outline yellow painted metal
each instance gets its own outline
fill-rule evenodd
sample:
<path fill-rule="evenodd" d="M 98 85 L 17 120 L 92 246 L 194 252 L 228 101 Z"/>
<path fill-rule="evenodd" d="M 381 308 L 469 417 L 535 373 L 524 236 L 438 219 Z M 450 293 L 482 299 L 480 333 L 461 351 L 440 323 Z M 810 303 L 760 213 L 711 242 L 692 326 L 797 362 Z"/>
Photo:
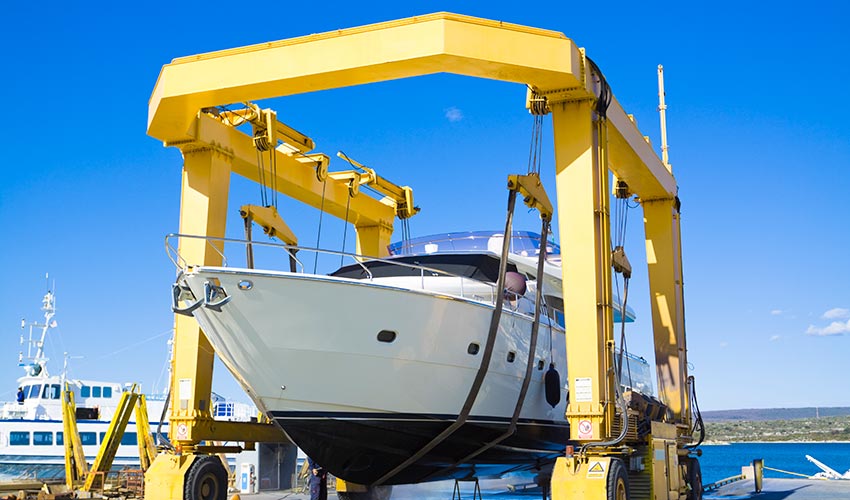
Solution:
<path fill-rule="evenodd" d="M 593 115 L 598 83 L 582 50 L 560 33 L 453 14 L 436 14 L 177 59 L 163 68 L 149 103 L 148 133 L 183 150 L 188 165 L 205 163 L 217 173 L 198 176 L 209 184 L 218 184 L 225 197 L 216 201 L 186 193 L 185 180 L 180 232 L 222 236 L 227 179 L 230 170 L 257 181 L 254 140 L 222 122 L 219 114 L 197 111 L 226 103 L 247 101 L 442 72 L 517 82 L 530 86 L 532 95 L 546 97 L 553 116 L 560 229 L 565 244 L 562 248 L 564 295 L 570 332 L 567 344 L 571 400 L 568 412 L 574 439 L 583 427 L 582 441 L 593 442 L 610 437 L 613 412 L 613 335 L 608 174 L 609 169 L 645 203 L 647 243 L 661 265 L 650 264 L 650 293 L 654 297 L 653 322 L 658 352 L 664 353 L 670 379 L 661 393 L 666 401 L 679 399 L 677 419 L 683 420 L 687 402 L 684 393 L 686 369 L 678 240 L 678 212 L 668 212 L 675 202 L 676 181 L 613 96 L 604 121 Z M 332 177 L 322 186 L 328 163 L 323 155 L 305 155 L 307 145 L 271 152 L 278 167 L 278 191 L 317 207 L 321 200 L 322 187 L 326 187 L 325 210 L 340 218 L 349 216 L 357 231 L 357 253 L 384 256 L 399 203 L 351 195 L 361 183 L 363 174 Z M 172 427 L 176 423 L 180 443 L 180 422 L 192 424 L 191 435 L 209 411 L 197 394 L 207 394 L 211 366 L 201 354 L 175 355 L 175 368 L 187 361 L 188 367 L 175 370 L 175 388 L 181 379 L 193 381 L 194 392 L 184 399 L 175 394 Z M 248 110 L 256 115 L 255 131 L 265 131 L 273 145 L 281 130 L 266 113 Z M 187 260 L 194 264 L 213 264 L 219 261 L 200 239 Z M 189 333 L 177 338 L 188 352 L 209 349 L 202 336 Z M 178 332 L 191 330 L 195 322 L 179 317 Z M 664 282 L 671 276 L 680 280 L 672 286 Z M 200 154 L 206 163 L 189 160 Z M 655 202 L 669 210 L 651 208 Z"/>
<path fill-rule="evenodd" d="M 201 112 L 196 114 L 191 133 L 191 139 L 178 142 L 167 142 L 166 145 L 179 147 L 186 156 L 198 151 L 216 151 L 229 160 L 232 172 L 259 183 L 264 181 L 267 186 L 273 186 L 278 192 L 353 224 L 357 233 L 357 243 L 358 253 L 373 256 L 386 256 L 395 217 L 407 214 L 406 193 L 399 197 L 387 196 L 379 200 L 365 195 L 352 197 L 348 181 L 344 179 L 336 180 L 328 176 L 329 158 L 323 154 L 290 153 L 282 147 L 262 154 L 266 157 L 274 155 L 273 162 L 270 158 L 263 162 L 261 174 L 257 164 L 257 152 L 253 139 L 222 120 L 220 116 Z M 378 238 L 373 241 L 363 241 L 368 238 Z M 412 207 L 412 190 L 409 195 Z M 278 129 L 284 125 L 277 122 Z"/>
<path fill-rule="evenodd" d="M 565 314 L 570 334 L 566 336 L 569 373 L 570 401 L 566 412 L 571 425 L 571 439 L 579 441 L 597 441 L 608 438 L 613 414 L 613 378 L 609 375 L 613 360 L 608 347 L 613 340 L 613 306 L 611 286 L 611 247 L 608 202 L 608 173 L 604 138 L 607 127 L 605 122 L 594 119 L 594 101 L 582 100 L 552 105 L 555 148 L 557 196 L 559 201 L 559 224 L 562 241 L 562 272 Z"/>
<path fill-rule="evenodd" d="M 167 142 L 191 140 L 196 110 L 225 103 L 255 100 L 443 72 L 528 84 L 552 102 L 591 96 L 583 57 L 576 45 L 562 33 L 449 13 L 436 13 L 428 15 L 175 59 L 162 69 L 149 104 L 148 134 Z M 675 181 L 614 98 L 609 109 L 612 168 L 647 199 L 672 196 L 676 190 Z"/>
<path fill-rule="evenodd" d="M 683 476 L 680 472 L 679 456 L 677 438 L 677 429 L 675 425 L 658 422 L 652 422 L 651 444 L 652 450 L 652 463 L 651 463 L 653 490 L 657 499 L 677 500 L 684 497 L 687 491 Z"/>
<path fill-rule="evenodd" d="M 184 500 L 184 488 L 186 473 L 199 455 L 185 454 L 173 454 L 161 453 L 156 459 L 145 474 L 144 500 Z"/>
<path fill-rule="evenodd" d="M 242 422 L 232 422 L 209 419 L 200 419 L 188 428 L 185 441 L 196 442 L 211 440 L 241 442 L 266 442 L 277 443 L 290 442 L 283 432 L 276 424 L 270 423 Z"/>
<path fill-rule="evenodd" d="M 552 203 L 551 203 L 539 177 L 536 173 L 526 175 L 509 175 L 508 180 L 508 189 L 517 191 L 523 198 L 524 203 L 531 208 L 537 209 L 543 220 L 551 221 L 554 211 Z"/>
<path fill-rule="evenodd" d="M 553 471 L 551 482 L 552 499 L 578 500 L 591 499 L 607 499 L 607 474 L 610 468 L 611 457 L 594 457 L 590 460 L 583 460 L 576 457 L 559 457 L 556 461 Z"/>
<path fill-rule="evenodd" d="M 351 164 L 361 169 L 363 173 L 351 171 L 336 172 L 329 174 L 331 178 L 348 182 L 354 181 L 350 186 L 358 186 L 366 185 L 392 199 L 396 207 L 396 216 L 400 219 L 409 219 L 418 213 L 420 209 L 414 206 L 412 188 L 408 186 L 400 186 L 377 174 L 375 170 L 362 164 L 351 158 L 342 152 L 338 152 L 337 155 Z"/>
<path fill-rule="evenodd" d="M 297 246 L 298 240 L 294 233 L 278 214 L 277 210 L 274 206 L 264 207 L 253 205 L 243 205 L 240 209 L 240 214 L 242 217 L 257 223 L 263 228 L 264 233 L 270 237 L 276 237 L 287 245 Z"/>
<path fill-rule="evenodd" d="M 150 466 L 157 454 L 156 447 L 153 438 L 148 417 L 148 413 L 146 399 L 144 394 L 140 394 L 137 403 L 135 410 L 137 437 L 137 444 L 139 449 L 140 465 L 140 469 L 146 471 Z"/>
<path fill-rule="evenodd" d="M 199 442 L 192 440 L 197 431 L 211 425 L 210 400 L 214 351 L 193 317 L 175 314 L 175 333 L 172 364 L 172 384 L 170 406 L 170 438 L 177 447 L 190 449 Z M 233 156 L 221 147 L 197 147 L 183 149 L 184 160 L 181 197 L 180 230 L 181 234 L 197 234 L 224 237 L 228 194 Z M 183 498 L 183 478 L 195 455 L 160 453 L 155 459 L 145 475 L 145 498 L 153 499 Z M 189 238 L 180 240 L 178 250 L 190 266 L 209 265 L 221 265 L 223 250 L 220 243 Z"/>
<path fill-rule="evenodd" d="M 684 319 L 684 307 L 680 225 L 680 215 L 678 209 L 678 199 L 643 200 L 647 261 L 649 278 L 657 376 L 660 397 L 673 413 L 674 421 L 690 427 L 691 417 L 687 387 L 687 354 Z"/>
<path fill-rule="evenodd" d="M 77 483 L 83 480 L 88 473 L 88 464 L 87 464 L 76 422 L 76 409 L 74 395 L 66 383 L 62 395 L 63 433 L 63 438 L 65 458 L 65 472 L 66 484 L 69 489 L 73 489 Z"/>
<path fill-rule="evenodd" d="M 123 392 L 115 412 L 106 432 L 101 441 L 101 445 L 90 470 L 81 489 L 85 491 L 90 491 L 95 488 L 103 488 L 105 475 L 110 470 L 127 425 L 134 413 L 139 396 L 134 385 L 130 391 Z"/>
<path fill-rule="evenodd" d="M 368 492 L 369 488 L 367 486 L 355 483 L 349 482 L 339 478 L 336 478 L 336 492 L 353 493 L 364 493 Z"/>

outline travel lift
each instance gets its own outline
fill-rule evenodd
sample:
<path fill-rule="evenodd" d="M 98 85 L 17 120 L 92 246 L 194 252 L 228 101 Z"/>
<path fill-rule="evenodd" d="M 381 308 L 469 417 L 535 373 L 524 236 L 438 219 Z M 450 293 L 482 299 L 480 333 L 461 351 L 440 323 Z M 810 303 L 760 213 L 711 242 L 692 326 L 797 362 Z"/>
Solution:
<path fill-rule="evenodd" d="M 231 172 L 258 181 L 263 173 L 276 191 L 318 208 L 324 197 L 324 211 L 342 219 L 350 209 L 349 221 L 357 228 L 357 254 L 379 257 L 386 256 L 395 217 L 415 211 L 409 199 L 391 195 L 381 200 L 350 194 L 363 179 L 361 171 L 328 178 L 323 198 L 323 181 L 329 158 L 312 152 L 312 141 L 275 120 L 273 112 L 248 105 L 243 111 L 227 111 L 222 104 L 251 101 L 442 72 L 527 84 L 535 100 L 544 97 L 553 122 L 564 303 L 569 325 L 567 344 L 570 400 L 566 415 L 571 429 L 570 453 L 557 460 L 551 482 L 554 499 L 700 498 L 699 463 L 687 446 L 694 444 L 684 326 L 678 190 L 668 163 L 663 163 L 612 94 L 601 73 L 583 51 L 561 33 L 454 14 L 439 13 L 176 59 L 163 67 L 149 103 L 148 134 L 182 151 L 184 157 L 180 233 L 223 238 Z M 208 416 L 213 353 L 194 319 L 179 313 L 176 317 L 171 424 L 175 452 L 159 454 L 146 476 L 146 498 L 219 498 L 208 494 L 221 471 L 212 470 L 203 455 L 213 450 L 199 445 L 203 440 L 238 441 L 280 440 L 281 433 L 268 424 L 217 423 Z M 612 259 L 609 214 L 609 169 L 627 193 L 638 197 L 643 208 L 657 375 L 662 406 L 634 398 L 626 410 L 616 391 L 611 282 Z M 179 253 L 192 265 L 221 265 L 220 249 L 201 239 L 181 238 Z M 249 117 L 255 131 L 268 136 L 275 173 L 268 162 L 258 168 L 256 140 L 233 127 L 235 116 Z"/>

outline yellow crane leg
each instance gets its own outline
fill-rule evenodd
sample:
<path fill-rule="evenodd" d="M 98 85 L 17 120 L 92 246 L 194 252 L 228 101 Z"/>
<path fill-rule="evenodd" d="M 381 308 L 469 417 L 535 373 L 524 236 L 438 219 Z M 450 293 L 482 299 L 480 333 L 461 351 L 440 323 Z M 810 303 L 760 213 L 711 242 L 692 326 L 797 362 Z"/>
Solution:
<path fill-rule="evenodd" d="M 226 488 L 226 473 L 218 461 L 218 470 L 206 460 L 193 454 L 192 449 L 200 442 L 191 440 L 193 427 L 210 420 L 210 400 L 214 353 L 212 347 L 193 318 L 175 314 L 175 335 L 170 402 L 170 433 L 172 442 L 182 453 L 178 455 L 163 453 L 158 455 L 145 475 L 145 499 L 184 499 L 184 489 L 194 487 L 185 481 L 189 475 L 194 482 L 202 482 L 209 488 Z M 224 237 L 228 195 L 231 172 L 231 157 L 225 152 L 212 146 L 192 150 L 184 149 L 180 222 L 180 233 Z M 190 266 L 207 265 L 221 265 L 223 249 L 215 243 L 200 239 L 180 239 L 179 252 Z M 198 464 L 203 470 L 198 474 L 192 474 L 192 468 Z"/>
<path fill-rule="evenodd" d="M 682 263 L 680 233 L 680 218 L 677 198 L 642 201 L 645 226 L 647 258 L 659 396 L 673 413 L 674 421 L 690 427 L 690 412 L 687 386 L 687 356 L 684 321 Z"/>
<path fill-rule="evenodd" d="M 562 270 L 565 314 L 568 319 L 567 352 L 569 356 L 569 389 L 570 399 L 567 411 L 572 440 L 583 442 L 599 441 L 607 438 L 610 432 L 605 422 L 612 422 L 613 406 L 606 398 L 613 393 L 613 378 L 608 375 L 611 360 L 607 353 L 611 351 L 608 344 L 613 340 L 613 315 L 611 286 L 610 227 L 608 208 L 608 171 L 603 136 L 606 127 L 595 120 L 592 99 L 552 104 L 555 147 L 557 198 L 559 202 L 559 226 L 563 241 L 562 256 L 565 262 L 581 262 L 593 265 L 563 265 Z"/>

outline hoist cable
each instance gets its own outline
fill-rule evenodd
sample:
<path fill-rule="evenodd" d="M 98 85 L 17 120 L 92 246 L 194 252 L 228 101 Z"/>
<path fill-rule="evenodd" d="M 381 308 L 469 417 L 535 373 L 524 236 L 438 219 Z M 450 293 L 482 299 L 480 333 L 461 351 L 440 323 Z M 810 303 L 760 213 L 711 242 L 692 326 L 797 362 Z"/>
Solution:
<path fill-rule="evenodd" d="M 317 262 L 319 253 L 318 251 L 320 243 L 320 239 L 322 228 L 324 209 L 326 187 L 327 183 L 327 178 L 323 182 L 321 201 L 320 208 L 320 213 L 318 225 L 316 245 L 315 246 L 316 250 L 314 254 L 314 261 L 313 274 L 316 274 L 317 268 Z"/>
<path fill-rule="evenodd" d="M 350 202 L 352 197 L 349 189 L 347 198 L 344 229 L 343 235 L 342 248 L 342 253 L 340 256 L 340 267 L 342 267 L 344 262 L 344 255 L 346 244 L 347 231 L 349 216 Z M 354 180 L 350 181 L 354 183 Z"/>
<path fill-rule="evenodd" d="M 267 199 L 266 187 L 265 174 L 264 163 L 262 153 L 259 149 L 256 149 L 258 170 L 258 175 L 260 187 L 260 193 L 261 203 L 263 207 L 268 206 Z"/>

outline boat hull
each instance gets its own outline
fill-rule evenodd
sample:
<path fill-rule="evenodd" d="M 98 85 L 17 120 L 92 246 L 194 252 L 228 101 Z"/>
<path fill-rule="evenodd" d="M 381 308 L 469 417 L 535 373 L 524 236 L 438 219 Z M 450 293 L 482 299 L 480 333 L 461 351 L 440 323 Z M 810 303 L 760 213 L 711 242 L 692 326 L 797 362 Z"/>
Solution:
<path fill-rule="evenodd" d="M 274 419 L 301 449 L 338 477 L 361 484 L 372 484 L 410 457 L 456 421 L 482 360 L 493 305 L 425 290 L 414 290 L 358 280 L 309 275 L 223 268 L 201 268 L 183 277 L 196 297 L 203 297 L 205 281 L 223 287 L 230 300 L 219 307 L 201 307 L 193 312 L 218 354 L 260 409 Z M 562 453 L 570 434 L 564 417 L 566 397 L 553 407 L 546 402 L 543 375 L 551 362 L 565 372 L 563 330 L 541 325 L 539 339 L 532 354 L 534 370 L 514 433 L 468 460 L 464 460 L 508 431 L 525 373 L 530 346 L 531 318 L 527 315 L 504 310 L 489 369 L 466 423 L 410 466 L 383 482 L 391 485 L 461 477 L 497 475 L 512 471 L 540 469 Z M 391 343 L 379 340 L 379 332 L 393 332 Z"/>

